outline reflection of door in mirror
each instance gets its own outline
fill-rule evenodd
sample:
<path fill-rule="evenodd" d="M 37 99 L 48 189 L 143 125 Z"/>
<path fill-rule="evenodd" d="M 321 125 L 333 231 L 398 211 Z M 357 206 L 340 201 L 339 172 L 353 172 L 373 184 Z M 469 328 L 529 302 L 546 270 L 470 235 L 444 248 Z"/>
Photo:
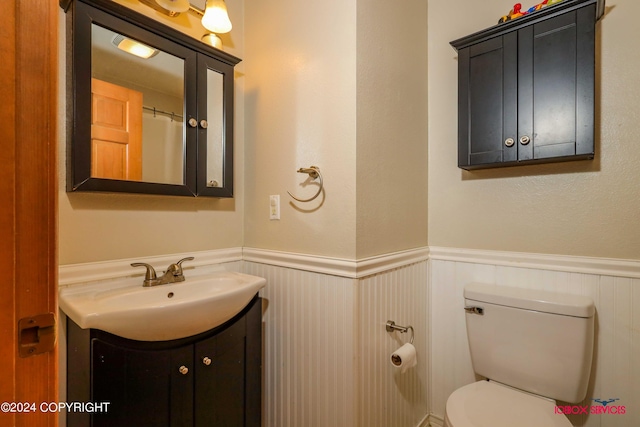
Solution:
<path fill-rule="evenodd" d="M 142 93 L 96 79 L 92 79 L 92 112 L 91 135 L 92 161 L 91 176 L 99 178 L 130 180 L 142 180 Z"/>
<path fill-rule="evenodd" d="M 185 78 L 185 60 L 164 51 L 152 43 L 142 44 L 134 39 L 92 23 L 91 28 L 92 39 L 91 66 L 92 78 L 107 82 L 124 90 L 129 90 L 140 94 L 141 100 L 130 113 L 140 115 L 141 148 L 139 153 L 141 173 L 137 175 L 129 174 L 124 180 L 184 185 L 185 149 L 185 130 L 184 123 L 185 105 L 184 98 Z M 103 159 L 98 160 L 92 156 L 92 163 L 101 162 L 107 168 L 122 168 L 122 163 L 118 160 L 118 165 L 107 165 L 107 157 L 102 153 Z M 150 55 L 138 56 L 138 51 L 128 45 L 151 50 Z M 92 168 L 92 177 L 112 178 L 110 176 L 97 176 Z M 164 49 L 169 50 L 171 46 L 166 44 Z M 129 104 L 130 109 L 134 108 L 134 104 Z"/>

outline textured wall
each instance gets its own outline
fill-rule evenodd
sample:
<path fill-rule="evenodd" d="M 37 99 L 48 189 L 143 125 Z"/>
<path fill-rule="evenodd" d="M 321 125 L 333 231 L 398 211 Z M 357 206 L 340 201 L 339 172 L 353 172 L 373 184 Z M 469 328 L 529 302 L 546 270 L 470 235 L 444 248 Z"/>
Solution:
<path fill-rule="evenodd" d="M 404 1 L 402 7 L 367 0 L 343 2 L 333 0 L 313 3 L 288 0 L 247 2 L 245 16 L 246 38 L 246 189 L 245 247 L 357 259 L 426 245 L 427 219 L 426 172 L 426 2 L 421 0 Z M 311 195 L 317 188 L 314 183 L 304 186 L 306 175 L 295 174 L 296 168 L 318 165 L 324 174 L 325 190 L 315 202 L 295 203 L 286 194 L 287 189 L 300 196 Z M 269 197 L 272 193 L 281 195 L 281 221 L 270 221 L 268 217 Z"/>
<path fill-rule="evenodd" d="M 400 250 L 425 246 L 427 240 L 427 2 L 423 0 L 402 1 L 402 3 L 358 0 L 357 23 L 357 182 L 357 259 Z"/>
<path fill-rule="evenodd" d="M 640 230 L 637 219 L 640 208 L 640 167 L 640 147 L 634 143 L 640 86 L 635 83 L 640 62 L 640 51 L 632 46 L 640 34 L 636 19 L 640 11 L 640 2 L 633 0 L 608 0 L 606 14 L 597 27 L 596 72 L 596 160 L 468 172 L 457 169 L 457 60 L 455 51 L 449 46 L 449 41 L 494 25 L 500 15 L 507 12 L 512 4 L 501 0 L 479 2 L 468 0 L 456 0 L 444 2 L 429 1 L 429 246 L 438 246 L 635 259 L 640 259 Z"/>
<path fill-rule="evenodd" d="M 245 246 L 293 252 L 353 258 L 355 250 L 355 58 L 355 3 L 332 0 L 321 2 L 301 2 L 293 0 L 261 1 L 247 2 L 245 13 L 246 37 L 246 95 L 246 163 Z M 295 170 L 312 165 L 320 167 L 324 180 L 324 192 L 311 203 L 296 203 L 288 196 L 287 190 L 302 198 L 311 197 L 317 190 L 317 184 L 307 182 L 308 175 L 298 174 Z M 269 195 L 281 195 L 281 220 L 269 221 Z"/>

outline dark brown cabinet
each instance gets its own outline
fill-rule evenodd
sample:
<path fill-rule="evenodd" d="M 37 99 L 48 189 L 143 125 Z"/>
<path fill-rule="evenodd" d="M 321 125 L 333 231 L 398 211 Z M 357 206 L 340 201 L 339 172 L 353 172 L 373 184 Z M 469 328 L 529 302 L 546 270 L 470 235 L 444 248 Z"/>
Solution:
<path fill-rule="evenodd" d="M 84 330 L 68 319 L 68 402 L 109 402 L 106 412 L 69 412 L 67 416 L 68 426 L 99 427 L 127 426 L 164 427 L 209 427 L 213 426 L 236 427 L 259 427 L 261 423 L 261 355 L 262 349 L 261 314 L 261 299 L 256 297 L 239 315 L 217 328 L 196 336 L 177 340 L 158 342 L 145 342 L 129 340 L 98 330 Z"/>
<path fill-rule="evenodd" d="M 458 52 L 458 167 L 465 169 L 477 169 L 513 165 L 594 158 L 595 22 L 603 14 L 604 0 L 570 0 L 454 41 L 450 43 Z"/>

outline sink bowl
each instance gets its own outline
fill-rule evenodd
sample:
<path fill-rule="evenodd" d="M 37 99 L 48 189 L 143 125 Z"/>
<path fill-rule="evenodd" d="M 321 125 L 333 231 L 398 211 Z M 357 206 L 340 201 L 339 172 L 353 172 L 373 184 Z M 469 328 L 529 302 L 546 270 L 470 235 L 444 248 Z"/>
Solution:
<path fill-rule="evenodd" d="M 59 294 L 59 304 L 62 311 L 83 329 L 95 328 L 129 339 L 145 341 L 161 341 L 183 338 L 207 331 L 226 322 L 240 312 L 266 283 L 265 278 L 227 271 L 219 271 L 200 273 L 195 270 L 185 270 L 186 281 L 182 282 L 151 287 L 142 287 L 142 277 L 130 277 L 111 281 L 61 288 Z"/>

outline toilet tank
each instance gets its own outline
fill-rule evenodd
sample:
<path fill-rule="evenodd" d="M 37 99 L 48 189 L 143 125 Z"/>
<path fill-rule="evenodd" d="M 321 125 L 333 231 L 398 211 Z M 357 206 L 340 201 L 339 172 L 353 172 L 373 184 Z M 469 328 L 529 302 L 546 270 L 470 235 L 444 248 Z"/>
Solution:
<path fill-rule="evenodd" d="M 594 320 L 595 308 L 592 300 L 588 297 L 478 283 L 471 283 L 464 288 L 466 326 L 474 372 L 491 380 L 539 395 L 566 402 L 575 403 L 583 400 L 587 390 L 592 359 L 594 339 Z"/>

